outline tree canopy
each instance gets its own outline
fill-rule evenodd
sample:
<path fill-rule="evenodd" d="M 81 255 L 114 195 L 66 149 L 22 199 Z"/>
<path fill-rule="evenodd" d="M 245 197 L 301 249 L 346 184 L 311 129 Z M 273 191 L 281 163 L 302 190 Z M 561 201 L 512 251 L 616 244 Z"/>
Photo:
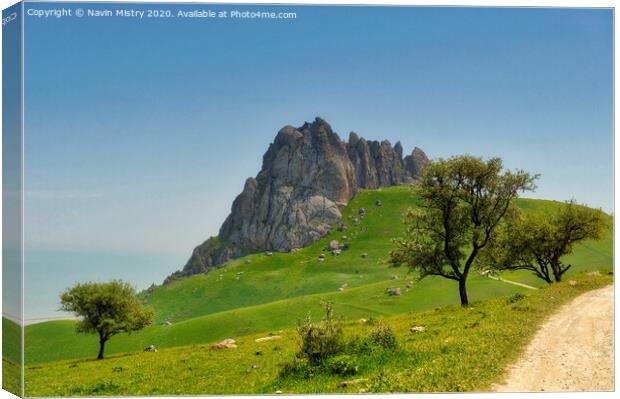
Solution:
<path fill-rule="evenodd" d="M 461 304 L 468 305 L 466 282 L 469 273 L 480 252 L 494 239 L 497 228 L 502 220 L 513 212 L 511 205 L 520 192 L 535 189 L 534 181 L 537 177 L 522 171 L 504 171 L 501 159 L 493 158 L 486 160 L 473 156 L 465 155 L 435 161 L 425 168 L 420 183 L 413 187 L 422 202 L 418 208 L 410 208 L 405 216 L 406 227 L 404 236 L 395 240 L 396 248 L 390 254 L 390 261 L 393 266 L 405 265 L 418 272 L 421 279 L 431 274 L 458 281 Z"/>
<path fill-rule="evenodd" d="M 516 221 L 503 227 L 501 232 L 491 248 L 486 254 L 487 263 L 496 270 L 528 270 L 538 277 L 549 283 L 561 281 L 562 276 L 573 266 L 563 262 L 562 257 L 569 254 L 573 251 L 574 245 L 589 239 L 600 239 L 604 231 L 609 225 L 609 218 L 600 210 L 582 206 L 572 200 L 558 206 L 557 211 L 548 213 L 521 215 Z"/>
<path fill-rule="evenodd" d="M 128 283 L 118 280 L 105 283 L 79 283 L 63 292 L 60 296 L 62 310 L 72 312 L 80 319 L 75 327 L 77 331 L 83 333 L 93 333 L 98 334 L 100 347 L 97 359 L 102 359 L 103 357 L 105 343 L 114 335 L 121 333 L 128 333 L 140 330 L 152 323 L 153 319 L 153 314 L 152 310 L 144 306 L 136 295 L 135 289 Z"/>

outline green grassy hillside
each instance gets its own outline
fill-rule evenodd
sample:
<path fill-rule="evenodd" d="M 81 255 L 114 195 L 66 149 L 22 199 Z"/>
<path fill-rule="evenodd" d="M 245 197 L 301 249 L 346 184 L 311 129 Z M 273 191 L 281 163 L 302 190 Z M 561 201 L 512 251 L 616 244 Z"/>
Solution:
<path fill-rule="evenodd" d="M 386 267 L 387 254 L 392 247 L 391 238 L 398 236 L 403 230 L 401 220 L 404 210 L 409 206 L 414 206 L 417 202 L 409 187 L 401 186 L 360 192 L 343 211 L 343 222 L 347 227 L 347 231 L 339 232 L 334 225 L 333 232 L 317 242 L 294 253 L 275 253 L 272 257 L 261 253 L 230 261 L 224 267 L 210 273 L 179 280 L 158 288 L 144 298 L 156 309 L 157 322 L 162 323 L 167 320 L 173 322 L 226 310 L 266 303 L 289 298 L 336 291 L 345 283 L 351 288 L 389 279 L 395 272 Z M 332 239 L 348 244 L 349 248 L 336 258 L 323 249 Z M 366 211 L 366 217 L 360 218 L 357 212 L 363 207 Z M 319 262 L 318 257 L 323 252 L 326 256 L 325 262 Z M 382 201 L 382 207 L 375 206 L 376 200 Z M 359 224 L 354 224 L 353 218 L 359 219 Z M 361 257 L 366 252 L 366 258 Z"/>
<path fill-rule="evenodd" d="M 16 323 L 4 317 L 2 319 L 2 352 L 3 356 L 18 364 L 21 363 L 21 327 Z"/>
<path fill-rule="evenodd" d="M 168 326 L 152 326 L 138 333 L 114 337 L 107 346 L 106 353 L 113 353 L 138 351 L 152 344 L 159 348 L 208 342 L 262 332 L 273 331 L 292 326 L 309 314 L 317 317 L 322 313 L 321 301 L 333 301 L 336 310 L 348 320 L 422 310 L 459 302 L 458 292 L 453 282 L 439 278 L 429 278 L 415 285 L 413 289 L 399 297 L 390 297 L 385 294 L 385 288 L 402 286 L 403 282 L 386 281 L 339 292 L 305 296 L 221 312 L 187 320 Z M 94 335 L 75 334 L 73 321 L 54 321 L 30 326 L 26 329 L 26 363 L 30 364 L 71 358 L 92 357 L 98 348 L 97 339 Z M 471 298 L 475 300 L 523 292 L 524 288 L 475 276 L 470 283 Z"/>
<path fill-rule="evenodd" d="M 21 327 L 16 323 L 8 319 L 3 317 L 2 322 L 2 388 L 18 396 L 22 396 L 21 391 Z"/>
<path fill-rule="evenodd" d="M 584 292 L 612 283 L 612 276 L 583 275 L 573 277 L 576 282 L 556 284 L 539 290 L 529 290 L 525 295 L 474 302 L 469 309 L 455 305 L 417 313 L 408 312 L 382 319 L 393 328 L 399 347 L 397 351 L 389 352 L 350 353 L 347 360 L 359 367 L 355 375 L 344 377 L 325 372 L 285 378 L 278 376 L 283 364 L 292 361 L 297 350 L 295 330 L 290 328 L 276 333 L 283 338 L 273 341 L 255 342 L 267 333 L 235 337 L 239 348 L 212 352 L 207 345 L 182 346 L 151 353 L 118 354 L 101 361 L 89 360 L 56 362 L 26 367 L 26 396 L 180 395 L 231 394 L 315 393 L 484 391 L 501 380 L 505 367 L 516 359 L 544 319 L 566 302 Z M 352 322 L 346 324 L 345 334 L 367 335 L 374 325 Z M 410 333 L 411 326 L 425 326 L 425 332 Z M 343 387 L 344 380 L 357 382 Z"/>
<path fill-rule="evenodd" d="M 431 278 L 415 283 L 412 289 L 405 290 L 406 283 L 415 279 L 404 269 L 392 269 L 387 266 L 387 256 L 392 246 L 391 240 L 402 232 L 401 218 L 407 206 L 415 206 L 416 200 L 407 186 L 361 192 L 343 211 L 343 221 L 349 228 L 344 232 L 334 231 L 319 242 L 290 254 L 276 253 L 272 256 L 256 254 L 229 262 L 226 266 L 207 274 L 182 279 L 156 289 L 143 297 L 156 311 L 156 324 L 137 334 L 113 337 L 106 350 L 108 354 L 136 351 L 154 343 L 158 348 L 201 343 L 290 327 L 309 312 L 318 314 L 321 300 L 333 301 L 337 311 L 350 320 L 362 317 L 389 315 L 426 309 L 459 302 L 455 282 L 439 278 Z M 95 336 L 76 335 L 73 321 L 54 321 L 28 326 L 25 331 L 26 348 L 25 359 L 27 364 L 93 356 L 97 346 Z M 596 269 L 606 271 L 612 268 L 611 229 L 605 240 L 577 247 L 573 256 L 575 265 L 569 273 Z M 469 284 L 470 297 L 476 300 L 522 292 L 525 288 L 472 275 Z M 518 200 L 517 205 L 526 211 L 552 211 L 556 205 L 552 201 Z M 323 249 L 331 239 L 342 241 L 344 235 L 350 247 L 336 258 Z M 509 274 L 510 279 L 541 285 L 525 273 Z M 386 296 L 385 288 L 403 288 L 403 296 L 395 297 Z M 368 212 L 358 225 L 352 222 L 361 206 Z M 323 252 L 326 256 L 325 262 L 319 262 L 318 255 Z M 376 200 L 382 200 L 382 207 L 375 206 Z M 163 325 L 168 320 L 173 325 Z"/>
<path fill-rule="evenodd" d="M 392 239 L 402 233 L 404 227 L 401 222 L 402 216 L 408 207 L 417 205 L 417 199 L 413 196 L 409 187 L 400 186 L 360 192 L 343 211 L 343 221 L 347 226 L 346 232 L 338 232 L 334 226 L 333 232 L 320 241 L 293 254 L 277 253 L 270 257 L 260 253 L 231 261 L 224 267 L 208 274 L 193 276 L 157 288 L 150 294 L 144 296 L 145 300 L 155 308 L 158 323 L 178 321 L 227 310 L 312 294 L 334 292 L 345 283 L 350 288 L 386 280 L 395 274 L 395 270 L 387 267 L 388 252 L 393 248 Z M 610 227 L 603 240 L 582 244 L 567 260 L 575 264 L 573 273 L 585 270 L 611 270 L 613 253 L 613 231 Z M 554 212 L 558 206 L 558 202 L 530 199 L 518 199 L 516 205 L 525 212 Z M 349 244 L 350 248 L 336 258 L 323 250 L 332 239 Z M 545 283 L 526 273 L 517 273 L 509 275 L 518 281 L 539 285 Z M 366 215 L 357 226 L 351 222 L 361 207 L 366 208 Z M 327 260 L 320 263 L 317 256 L 324 252 Z M 376 200 L 382 201 L 382 207 L 375 206 Z M 363 253 L 367 254 L 367 258 L 361 258 Z M 347 241 L 342 240 L 343 235 L 347 237 Z"/>

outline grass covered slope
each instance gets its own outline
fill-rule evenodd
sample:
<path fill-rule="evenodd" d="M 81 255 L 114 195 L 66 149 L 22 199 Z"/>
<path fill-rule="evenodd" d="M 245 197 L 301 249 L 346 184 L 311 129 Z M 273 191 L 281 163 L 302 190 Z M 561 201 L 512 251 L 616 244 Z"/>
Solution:
<path fill-rule="evenodd" d="M 145 297 L 146 301 L 155 308 L 157 322 L 162 323 L 166 321 L 176 322 L 198 316 L 300 296 L 336 291 L 345 283 L 351 288 L 388 279 L 395 272 L 386 267 L 387 255 L 392 248 L 391 239 L 402 233 L 404 227 L 400 222 L 407 207 L 417 205 L 417 200 L 406 185 L 380 189 L 361 191 L 343 210 L 342 222 L 348 229 L 341 233 L 335 225 L 332 232 L 319 241 L 294 253 L 274 253 L 272 257 L 261 253 L 230 261 L 223 267 L 208 273 L 181 279 L 157 288 Z M 336 258 L 324 249 L 332 239 L 348 244 L 349 248 Z M 359 208 L 364 208 L 367 214 L 363 219 L 358 216 Z M 319 262 L 318 257 L 322 253 L 326 254 L 326 262 Z M 383 202 L 381 208 L 375 205 L 376 200 Z M 359 224 L 354 224 L 355 217 L 359 220 Z M 365 252 L 366 258 L 361 257 Z"/>
<path fill-rule="evenodd" d="M 3 317 L 2 320 L 2 355 L 11 361 L 18 364 L 21 363 L 21 344 L 22 334 L 20 325 L 7 318 Z"/>
<path fill-rule="evenodd" d="M 390 297 L 385 294 L 385 289 L 404 284 L 401 282 L 386 281 L 344 291 L 305 296 L 221 312 L 191 319 L 168 326 L 152 326 L 138 333 L 113 337 L 106 347 L 106 354 L 138 351 L 152 344 L 159 348 L 218 341 L 227 338 L 272 331 L 293 326 L 307 315 L 319 318 L 322 312 L 321 301 L 332 301 L 337 312 L 348 320 L 401 313 L 459 303 L 458 292 L 453 282 L 439 278 L 429 278 L 415 285 L 413 289 L 399 297 Z M 29 326 L 26 330 L 26 365 L 64 359 L 93 357 L 98 347 L 96 335 L 75 334 L 73 321 L 55 321 Z M 475 276 L 470 282 L 471 297 L 475 300 L 484 299 L 526 291 L 524 288 Z"/>
<path fill-rule="evenodd" d="M 365 190 L 358 194 L 343 211 L 343 222 L 347 227 L 346 232 L 338 232 L 335 225 L 332 232 L 321 240 L 294 253 L 275 253 L 270 258 L 261 253 L 230 261 L 223 267 L 208 273 L 185 278 L 157 288 L 150 294 L 145 295 L 145 300 L 156 309 L 156 323 L 175 322 L 203 315 L 295 297 L 336 291 L 344 284 L 351 288 L 386 280 L 395 274 L 402 274 L 403 270 L 387 268 L 388 252 L 393 249 L 392 239 L 403 233 L 402 217 L 408 207 L 417 205 L 418 201 L 408 186 L 397 186 L 375 190 Z M 569 258 L 574 265 L 572 272 L 587 270 L 611 270 L 613 253 L 613 231 L 610 227 L 603 240 L 581 244 Z M 515 204 L 525 212 L 554 212 L 560 203 L 554 201 L 518 199 Z M 348 243 L 350 248 L 337 257 L 333 257 L 324 249 L 331 240 Z M 529 277 L 527 273 L 517 273 L 517 280 L 540 285 L 535 276 Z M 367 213 L 363 219 L 358 217 L 358 210 L 363 207 Z M 326 253 L 326 262 L 318 262 L 319 253 Z M 383 202 L 381 208 L 375 205 L 376 200 Z M 354 218 L 359 218 L 359 226 L 353 223 Z M 364 252 L 368 256 L 362 259 Z"/>
<path fill-rule="evenodd" d="M 414 284 L 412 289 L 406 290 L 406 283 L 415 279 L 404 268 L 392 269 L 387 264 L 388 253 L 393 248 L 392 239 L 403 231 L 401 220 L 406 208 L 415 205 L 416 201 L 408 187 L 401 186 L 361 192 L 343 211 L 343 221 L 349 228 L 344 232 L 334 231 L 320 241 L 294 253 L 256 254 L 229 262 L 226 266 L 207 274 L 181 279 L 156 289 L 144 298 L 156 311 L 156 324 L 139 333 L 112 337 L 106 348 L 106 354 L 139 351 L 152 344 L 160 348 L 217 341 L 221 339 L 271 331 L 293 326 L 309 312 L 316 316 L 321 313 L 320 302 L 326 300 L 333 302 L 337 312 L 349 320 L 372 316 L 392 315 L 458 303 L 458 291 L 455 282 L 440 278 L 429 278 Z M 25 330 L 26 349 L 25 358 L 27 364 L 95 356 L 97 347 L 97 337 L 75 334 L 73 321 L 54 321 L 27 326 Z M 585 270 L 612 270 L 611 230 L 606 240 L 578 246 L 573 254 L 575 265 L 568 275 Z M 468 283 L 470 298 L 478 300 L 524 292 L 525 288 L 472 275 Z M 522 199 L 516 204 L 527 212 L 552 210 L 558 204 L 548 201 Z M 329 241 L 335 239 L 340 241 L 347 235 L 350 248 L 336 258 L 323 249 Z M 511 279 L 539 285 L 538 281 L 522 273 L 509 275 Z M 385 293 L 386 288 L 402 288 L 403 296 L 391 297 Z M 361 206 L 368 211 L 358 226 L 353 223 Z M 318 255 L 323 252 L 327 256 L 324 262 L 318 262 Z M 376 200 L 382 200 L 382 207 L 375 206 Z M 168 320 L 172 325 L 163 325 Z"/>
<path fill-rule="evenodd" d="M 3 316 L 2 321 L 2 388 L 18 396 L 22 396 L 21 391 L 21 327 L 16 323 L 4 317 Z"/>
<path fill-rule="evenodd" d="M 185 346 L 161 350 L 156 353 L 142 353 L 114 356 L 101 361 L 88 360 L 59 362 L 26 367 L 26 396 L 184 395 L 274 393 L 311 393 L 484 391 L 500 380 L 506 366 L 514 361 L 545 319 L 562 305 L 582 293 L 612 283 L 612 276 L 574 275 L 576 284 L 566 282 L 527 292 L 525 296 L 502 297 L 473 303 L 471 309 L 455 305 L 417 313 L 408 312 L 382 319 L 394 329 L 399 347 L 398 351 L 350 355 L 350 360 L 359 367 L 356 375 L 345 377 L 324 373 L 297 378 L 282 378 L 278 375 L 283 363 L 293 360 L 297 348 L 295 329 L 288 329 L 276 332 L 282 339 L 266 342 L 254 342 L 264 334 L 237 338 L 238 348 L 233 350 L 211 351 L 207 345 Z M 349 322 L 346 326 L 345 334 L 365 335 L 372 329 L 372 325 Z M 425 331 L 418 333 L 409 332 L 412 326 L 425 326 Z M 342 386 L 343 380 L 359 380 L 354 384 Z"/>

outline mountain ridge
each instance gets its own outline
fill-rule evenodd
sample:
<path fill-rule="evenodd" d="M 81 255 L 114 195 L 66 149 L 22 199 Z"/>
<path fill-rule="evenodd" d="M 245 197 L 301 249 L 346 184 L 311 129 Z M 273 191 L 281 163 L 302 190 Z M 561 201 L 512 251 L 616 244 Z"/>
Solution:
<path fill-rule="evenodd" d="M 301 127 L 285 126 L 280 130 L 264 155 L 261 169 L 257 175 L 246 180 L 243 190 L 233 201 L 231 212 L 221 227 L 218 236 L 212 237 L 196 247 L 184 267 L 167 278 L 165 283 L 180 277 L 203 273 L 226 262 L 253 252 L 266 251 L 288 252 L 309 245 L 326 235 L 332 226 L 341 219 L 341 210 L 360 190 L 414 183 L 420 176 L 422 170 L 429 162 L 425 153 L 416 146 L 410 155 L 403 156 L 403 148 L 399 141 L 393 147 L 388 140 L 370 142 L 351 131 L 347 142 L 343 141 L 325 120 L 318 117 L 312 122 L 305 122 Z"/>

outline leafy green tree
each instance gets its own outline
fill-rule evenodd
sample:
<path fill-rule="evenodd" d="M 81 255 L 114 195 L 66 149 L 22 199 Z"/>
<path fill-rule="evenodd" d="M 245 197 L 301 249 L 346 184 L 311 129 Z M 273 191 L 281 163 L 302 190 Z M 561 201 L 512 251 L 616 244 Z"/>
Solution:
<path fill-rule="evenodd" d="M 63 292 L 60 296 L 62 310 L 72 312 L 80 319 L 76 327 L 77 332 L 84 333 L 98 333 L 100 347 L 97 359 L 103 359 L 105 343 L 114 335 L 121 333 L 128 333 L 140 330 L 152 323 L 153 319 L 153 314 L 152 310 L 144 306 L 136 295 L 135 289 L 127 283 L 119 280 L 115 280 L 107 283 L 79 283 Z"/>
<path fill-rule="evenodd" d="M 486 161 L 481 158 L 466 155 L 435 161 L 425 168 L 420 183 L 413 188 L 419 196 L 421 203 L 419 207 L 409 209 L 405 217 L 406 230 L 403 237 L 395 240 L 396 248 L 390 254 L 391 266 L 407 265 L 411 270 L 419 272 L 420 279 L 433 274 L 458 282 L 461 305 L 468 306 L 468 300 L 466 282 L 470 271 L 481 251 L 494 239 L 498 225 L 508 215 L 512 213 L 511 204 L 521 191 L 535 189 L 534 181 L 537 177 L 521 171 L 503 171 L 502 161 L 498 158 L 492 158 Z"/>
<path fill-rule="evenodd" d="M 539 213 L 522 216 L 515 223 L 506 225 L 499 236 L 485 256 L 489 264 L 497 270 L 528 270 L 538 277 L 549 283 L 561 281 L 562 276 L 571 268 L 572 264 L 563 264 L 562 257 L 571 253 L 575 244 L 591 239 L 600 239 L 602 234 L 609 225 L 609 218 L 600 210 L 579 205 L 572 200 L 560 205 L 557 212 L 543 214 Z"/>

